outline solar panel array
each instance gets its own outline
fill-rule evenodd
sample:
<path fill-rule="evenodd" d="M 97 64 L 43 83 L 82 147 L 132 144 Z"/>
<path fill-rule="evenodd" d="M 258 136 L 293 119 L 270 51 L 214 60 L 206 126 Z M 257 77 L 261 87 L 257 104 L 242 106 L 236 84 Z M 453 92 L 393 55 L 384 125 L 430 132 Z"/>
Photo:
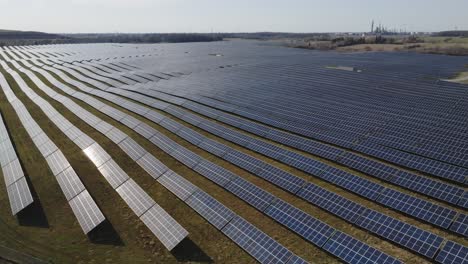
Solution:
<path fill-rule="evenodd" d="M 41 151 L 58 183 L 75 215 L 82 229 L 85 234 L 92 230 L 105 220 L 105 217 L 100 210 L 81 182 L 81 181 L 59 149 L 51 153 Z M 17 98 L 4 78 L 3 74 L 0 74 L 1 85 L 3 90 L 9 99 L 8 100 L 15 110 L 22 124 L 38 149 L 45 144 L 53 144 L 52 142 L 33 119 L 22 102 Z M 24 179 L 16 185 L 20 192 L 25 193 L 28 191 L 26 180 Z"/>
<path fill-rule="evenodd" d="M 9 199 L 12 214 L 15 215 L 22 210 L 34 202 L 33 198 L 26 179 L 23 169 L 17 156 L 8 131 L 1 115 L 0 116 L 0 163 Z M 4 82 L 4 78 L 0 78 L 0 86 L 6 86 Z"/>
<path fill-rule="evenodd" d="M 163 209 L 158 206 L 154 200 L 147 195 L 145 191 L 129 178 L 127 174 L 114 162 L 112 167 L 120 173 L 114 175 L 112 171 L 108 171 L 106 179 L 113 185 L 120 179 L 126 179 L 119 187 L 115 189 L 134 212 L 149 228 L 167 249 L 171 250 L 188 235 L 187 231 L 167 214 Z M 98 170 L 108 162 L 112 160 L 111 156 L 96 142 L 78 129 L 68 121 L 49 104 L 43 99 L 36 95 L 18 76 L 17 72 L 12 72 L 13 77 L 20 84 L 20 88 L 31 97 L 42 102 L 38 106 L 42 108 L 44 112 L 55 124 L 60 129 L 79 147 L 83 150 L 84 154 L 92 161 Z M 61 176 L 59 174 L 71 167 L 63 154 L 58 149 L 54 152 L 45 158 L 53 173 L 60 179 L 59 182 L 68 183 L 72 187 L 68 187 L 63 191 L 67 196 L 70 192 L 75 193 L 77 192 L 71 189 L 85 188 L 78 179 L 78 177 L 74 171 L 68 171 Z M 58 94 L 51 89 L 47 89 L 40 79 L 27 70 L 18 69 L 26 74 L 48 95 L 65 104 L 78 115 L 89 124 L 94 125 L 103 122 L 93 115 L 72 102 L 69 98 L 64 97 Z M 87 223 L 86 218 L 80 221 L 80 217 L 85 217 L 103 221 L 104 219 L 97 206 L 89 201 L 84 201 L 92 198 L 87 192 L 86 194 L 81 195 L 77 195 L 76 200 L 70 202 L 72 209 L 78 217 L 80 223 Z M 76 138 L 70 134 L 65 133 L 68 129 L 75 129 Z M 88 208 L 94 213 L 81 213 L 82 208 Z M 165 217 L 166 221 L 158 221 L 160 217 Z M 103 219 L 99 219 L 99 214 L 95 213 L 97 209 Z M 82 227 L 89 232 L 88 228 Z M 74 179 L 69 177 L 74 175 Z M 74 187 L 72 184 L 79 185 Z"/>
<path fill-rule="evenodd" d="M 171 251 L 188 233 L 144 192 L 134 181 L 130 179 L 101 147 L 97 143 L 93 143 L 83 150 L 83 151 L 99 169 L 103 175 L 127 203 L 135 213 L 161 241 Z M 182 178 L 169 170 L 164 165 L 145 150 L 133 140 L 125 135 L 118 137 L 117 144 L 135 161 L 152 176 L 156 179 L 159 177 L 163 179 L 167 178 L 163 172 L 172 173 L 170 177 L 173 178 L 178 177 L 179 183 Z M 250 249 L 245 249 L 255 257 L 254 252 L 268 243 L 275 244 L 284 251 L 287 252 L 289 257 L 293 257 L 296 262 L 302 259 L 294 255 L 288 250 L 270 238 L 265 237 L 264 241 L 255 245 Z M 54 99 L 64 103 L 73 111 L 80 107 L 57 94 Z M 99 125 L 103 122 L 93 115 L 84 110 L 81 111 L 86 114 L 82 119 L 86 122 L 92 120 Z M 102 131 L 97 128 L 102 134 L 113 130 L 113 135 L 124 134 L 118 129 L 109 125 L 105 126 L 98 126 L 108 128 Z M 160 182 L 177 195 L 176 191 L 171 189 L 171 184 Z M 134 128 L 140 125 L 135 125 L 133 122 L 126 124 Z M 244 234 L 240 238 L 248 239 L 249 235 Z M 47 87 L 40 87 L 47 93 L 52 91 L 47 91 Z M 252 226 L 249 227 L 254 231 L 261 232 Z M 268 253 L 273 259 L 276 253 Z M 123 119 L 129 120 L 132 118 L 128 116 Z M 35 76 L 30 75 L 31 78 L 36 81 Z M 79 117 L 81 113 L 76 113 Z"/>
<path fill-rule="evenodd" d="M 139 124 L 124 122 L 121 121 L 130 118 L 123 113 L 119 118 L 120 122 L 139 133 L 143 136 L 153 135 L 150 139 L 150 141 L 184 164 L 203 174 L 202 175 L 215 182 L 222 185 L 229 191 L 236 195 L 256 208 L 263 211 L 275 198 L 275 197 L 259 188 L 249 182 L 244 180 L 236 175 L 228 173 L 225 169 L 205 160 L 205 167 L 211 167 L 214 169 L 202 170 L 198 170 L 195 168 L 201 164 L 200 157 L 184 148 L 155 130 L 147 127 L 145 131 L 135 129 Z M 100 91 L 96 91 L 95 94 L 113 102 L 117 104 L 122 105 L 130 111 L 140 111 L 134 108 L 142 107 L 133 105 L 131 102 L 113 97 L 106 96 L 106 94 Z M 219 181 L 219 177 L 213 178 L 212 171 L 218 172 L 223 178 L 227 175 L 231 175 L 231 177 L 224 181 Z M 153 119 L 159 120 L 159 124 L 163 123 L 164 118 L 158 117 L 159 113 L 154 112 L 150 114 Z M 300 221 L 307 221 L 312 218 L 306 214 L 305 220 Z M 80 96 L 80 99 L 86 102 L 85 97 Z M 142 112 L 148 114 L 148 111 L 140 110 Z M 61 74 L 57 70 L 56 74 Z M 78 74 L 74 77 L 80 77 Z"/>
<path fill-rule="evenodd" d="M 145 56 L 149 50 L 131 51 L 126 47 L 114 54 L 108 49 L 74 45 L 34 47 L 29 52 L 41 60 L 22 58 L 25 53 L 6 49 L 0 53 L 3 58 L 29 77 L 49 96 L 63 105 L 112 141 L 145 171 L 261 263 L 305 263 L 302 259 L 181 176 L 171 170 L 123 132 L 80 107 L 66 96 L 57 94 L 17 61 L 44 77 L 57 88 L 129 128 L 178 161 L 316 246 L 347 263 L 401 263 L 397 259 L 318 219 L 225 168 L 210 161 L 184 147 L 146 123 L 150 121 L 195 146 L 272 184 L 381 239 L 440 263 L 465 263 L 468 248 L 461 241 L 467 237 L 467 196 L 468 164 L 466 160 L 466 87 L 442 82 L 434 83 L 423 79 L 434 70 L 429 67 L 419 67 L 430 59 L 417 55 L 409 55 L 414 61 L 402 56 L 379 54 L 341 55 L 258 48 L 249 44 L 238 44 L 250 48 L 247 55 L 232 47 L 218 47 L 231 55 L 216 61 L 197 55 L 196 60 L 172 63 L 173 57 L 160 57 L 167 65 Z M 180 230 L 177 223 L 140 188 L 99 145 L 61 116 L 49 116 L 74 143 L 86 152 L 101 173 L 154 234 L 161 238 L 171 233 L 177 239 L 162 241 L 170 250 L 187 234 L 167 231 L 165 226 Z M 38 148 L 45 156 L 54 174 L 71 167 L 52 142 Z M 457 59 L 431 57 L 431 65 L 444 75 L 452 74 L 463 62 Z M 334 60 L 366 69 L 357 73 L 324 68 L 327 63 L 335 64 Z M 66 197 L 72 197 L 81 191 L 79 183 L 68 183 L 75 188 L 63 190 Z M 29 129 L 38 142 L 46 141 L 36 123 Z M 275 165 L 296 168 L 314 178 L 300 177 Z M 52 111 L 45 102 L 31 91 L 26 91 L 40 103 L 44 111 Z M 274 160 L 273 164 L 243 151 L 245 149 Z M 435 235 L 418 222 L 428 223 L 438 230 Z M 148 217 L 164 219 L 165 225 L 155 225 Z M 53 73 L 79 90 L 72 89 L 48 73 Z M 400 214 L 414 219 L 413 224 L 394 216 Z M 354 200 L 356 195 L 366 199 L 366 203 Z M 56 179 L 66 185 L 66 178 L 62 175 Z M 119 110 L 108 102 L 123 108 L 132 115 Z M 56 53 L 54 49 L 68 52 L 67 56 Z M 388 60 L 386 64 L 377 63 L 380 57 Z M 449 232 L 457 240 L 444 238 Z M 234 147 L 221 141 L 228 141 L 239 146 Z M 367 202 L 376 204 L 369 209 Z M 205 132 L 216 137 L 206 137 Z"/>

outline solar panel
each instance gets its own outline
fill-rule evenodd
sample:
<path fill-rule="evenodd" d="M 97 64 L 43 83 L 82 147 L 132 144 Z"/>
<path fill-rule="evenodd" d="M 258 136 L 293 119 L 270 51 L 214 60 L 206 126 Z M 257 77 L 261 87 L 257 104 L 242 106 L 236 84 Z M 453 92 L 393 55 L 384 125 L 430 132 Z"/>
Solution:
<path fill-rule="evenodd" d="M 156 179 L 169 169 L 161 161 L 157 160 L 154 156 L 149 153 L 147 153 L 136 162 L 151 176 L 155 179 Z"/>
<path fill-rule="evenodd" d="M 185 238 L 189 233 L 179 224 L 163 209 L 159 205 L 155 204 L 151 208 L 144 213 L 140 218 L 145 224 L 152 232 L 162 243 L 168 250 L 171 250 Z"/>
<path fill-rule="evenodd" d="M 272 158 L 276 160 L 281 160 L 282 157 L 290 154 L 290 151 L 286 150 L 282 148 L 263 141 L 252 138 L 251 138 L 248 145 L 246 147 L 254 151 Z"/>
<path fill-rule="evenodd" d="M 74 140 L 82 134 L 82 133 L 79 129 L 75 127 L 72 127 L 63 132 L 69 139 L 73 141 Z M 45 133 L 42 134 L 45 135 Z M 38 137 L 37 135 L 36 138 Z"/>
<path fill-rule="evenodd" d="M 219 202 L 203 191 L 198 189 L 186 201 L 187 204 L 218 229 L 222 229 L 236 214 Z"/>
<path fill-rule="evenodd" d="M 55 176 L 70 166 L 69 162 L 67 160 L 60 150 L 58 150 L 46 157 L 46 160 L 49 165 L 49 167 Z"/>
<path fill-rule="evenodd" d="M 141 158 L 141 157 L 147 153 L 147 151 L 131 138 L 129 137 L 128 137 L 117 145 L 133 160 L 136 161 Z"/>
<path fill-rule="evenodd" d="M 128 179 L 126 182 L 119 186 L 116 190 L 122 198 L 134 212 L 138 217 L 139 217 L 154 205 L 155 203 L 151 197 L 136 183 L 132 179 Z"/>
<path fill-rule="evenodd" d="M 197 146 L 219 157 L 223 157 L 227 152 L 227 151 L 231 149 L 229 147 L 214 140 L 207 138 Z"/>
<path fill-rule="evenodd" d="M 178 135 L 191 143 L 195 145 L 197 145 L 205 139 L 206 138 L 202 135 L 186 127 L 182 127 L 177 133 L 177 135 Z"/>
<path fill-rule="evenodd" d="M 152 138 L 150 137 L 154 136 L 157 132 L 154 128 L 143 122 L 141 122 L 138 126 L 134 128 L 134 132 L 135 131 L 147 139 Z"/>
<path fill-rule="evenodd" d="M 402 246 L 412 250 L 426 257 L 433 258 L 443 241 L 442 237 L 436 235 L 400 221 L 373 210 L 368 209 L 361 214 L 361 218 L 355 223 L 358 225 L 374 233 L 390 240 Z"/>
<path fill-rule="evenodd" d="M 87 148 L 92 145 L 95 141 L 92 139 L 87 135 L 81 132 L 81 135 L 73 140 L 73 141 L 79 148 L 83 150 Z"/>
<path fill-rule="evenodd" d="M 337 168 L 328 166 L 328 169 L 323 172 L 319 177 L 339 186 L 358 194 L 372 200 L 375 200 L 384 188 L 383 186 L 368 180 L 346 172 Z"/>
<path fill-rule="evenodd" d="M 182 200 L 184 201 L 198 189 L 197 187 L 181 176 L 172 171 L 167 171 L 167 172 L 162 175 L 162 176 L 158 178 L 158 182 L 160 183 Z"/>
<path fill-rule="evenodd" d="M 337 231 L 323 247 L 323 249 L 347 263 L 365 264 L 369 263 L 382 264 L 391 264 L 404 263 L 376 249 L 371 247 L 364 243 L 344 233 Z"/>
<path fill-rule="evenodd" d="M 111 158 L 105 151 L 98 143 L 93 144 L 82 151 L 88 156 L 88 158 L 96 165 L 94 166 L 99 167 Z"/>
<path fill-rule="evenodd" d="M 400 186 L 422 193 L 441 200 L 446 201 L 455 205 L 460 198 L 463 193 L 463 189 L 453 185 L 447 184 L 443 182 L 434 180 L 403 171 L 401 171 L 396 175 L 390 179 L 391 182 Z"/>
<path fill-rule="evenodd" d="M 179 146 L 173 150 L 170 155 L 172 156 L 180 162 L 187 166 L 187 167 L 192 168 L 197 165 L 202 158 L 198 155 L 189 150 L 184 147 L 180 146 Z"/>
<path fill-rule="evenodd" d="M 104 176 L 111 186 L 115 189 L 129 179 L 129 177 L 118 165 L 113 159 L 111 159 L 102 164 L 98 169 L 103 176 Z"/>
<path fill-rule="evenodd" d="M 253 184 L 249 182 L 238 176 L 232 179 L 224 188 L 226 189 L 254 207 L 263 212 L 271 203 L 276 197 Z"/>
<path fill-rule="evenodd" d="M 13 147 L 9 141 L 4 141 L 0 143 L 1 144 L 0 149 L 3 151 L 1 152 L 0 153 L 0 164 L 7 164 L 17 158 L 16 155 L 15 151 Z"/>
<path fill-rule="evenodd" d="M 399 210 L 417 218 L 421 219 L 433 224 L 444 228 L 448 228 L 454 219 L 456 215 L 456 211 L 450 209 L 442 206 L 437 205 L 415 197 L 396 191 L 392 189 L 386 188 L 379 197 L 377 201 L 389 207 Z"/>
<path fill-rule="evenodd" d="M 246 170 L 255 174 L 256 172 L 260 170 L 264 167 L 265 163 L 249 155 L 243 153 L 239 151 L 232 149 L 222 158 Z"/>
<path fill-rule="evenodd" d="M 120 130 L 116 128 L 113 128 L 105 134 L 111 141 L 117 144 L 124 140 L 124 139 L 128 137 L 127 135 Z"/>
<path fill-rule="evenodd" d="M 398 169 L 391 167 L 379 162 L 367 159 L 361 156 L 359 156 L 353 153 L 348 152 L 336 161 L 349 167 L 360 171 L 372 176 L 385 180 L 389 180 L 392 176 L 396 175 L 399 171 Z"/>
<path fill-rule="evenodd" d="M 146 118 L 154 122 L 154 123 L 158 123 L 165 118 L 165 116 L 155 111 L 150 111 L 144 115 Z"/>
<path fill-rule="evenodd" d="M 275 200 L 265 211 L 264 213 L 303 237 L 307 240 L 320 247 L 325 243 L 335 230 L 326 224 L 291 205 L 281 200 Z"/>
<path fill-rule="evenodd" d="M 43 132 L 39 134 L 33 138 L 32 139 L 35 145 L 38 146 L 39 146 L 50 140 L 47 135 Z"/>
<path fill-rule="evenodd" d="M 468 191 L 465 191 L 463 194 L 463 195 L 460 200 L 457 204 L 458 205 L 464 208 L 468 208 Z"/>
<path fill-rule="evenodd" d="M 287 263 L 290 264 L 307 264 L 308 262 L 301 258 L 296 255 L 293 255 L 289 260 Z"/>
<path fill-rule="evenodd" d="M 56 178 L 61 188 L 67 199 L 67 201 L 69 201 L 84 190 L 86 189 L 75 172 L 72 167 L 69 167 L 63 171 L 56 176 Z"/>
<path fill-rule="evenodd" d="M 107 132 L 113 128 L 113 126 L 108 123 L 104 121 L 101 121 L 95 125 L 94 124 L 94 128 L 103 134 L 107 133 Z"/>
<path fill-rule="evenodd" d="M 20 211 L 27 207 L 29 205 L 34 202 L 26 180 L 27 179 L 23 177 L 7 187 L 7 191 L 10 202 L 11 210 L 12 210 L 12 214 L 15 215 Z"/>
<path fill-rule="evenodd" d="M 183 126 L 183 125 L 171 119 L 172 118 L 165 118 L 158 124 L 160 125 L 172 132 L 175 133 L 180 130 Z"/>
<path fill-rule="evenodd" d="M 468 248 L 460 244 L 451 241 L 447 241 L 447 242 L 437 256 L 435 260 L 439 263 L 444 264 L 456 264 L 467 263 L 468 261 Z"/>
<path fill-rule="evenodd" d="M 150 138 L 150 141 L 154 144 L 159 148 L 168 154 L 170 154 L 173 150 L 179 146 L 176 142 L 170 139 L 159 133 Z"/>
<path fill-rule="evenodd" d="M 237 177 L 235 174 L 224 168 L 206 160 L 202 159 L 199 164 L 192 169 L 197 172 L 212 181 L 221 186 L 224 186 L 229 182 L 235 177 Z"/>
<path fill-rule="evenodd" d="M 450 230 L 454 232 L 462 235 L 466 237 L 468 237 L 468 215 L 466 214 L 460 213 L 453 223 L 450 227 Z"/>
<path fill-rule="evenodd" d="M 18 158 L 17 160 L 17 158 L 2 167 L 3 176 L 7 187 L 15 182 L 19 179 L 25 176 Z"/>
<path fill-rule="evenodd" d="M 230 221 L 222 230 L 222 232 L 241 247 L 252 256 L 260 263 L 286 263 L 293 255 L 290 251 L 267 235 L 240 217 L 237 216 Z"/>
<path fill-rule="evenodd" d="M 110 106 L 106 106 L 102 108 L 101 107 L 100 111 L 114 119 L 118 121 L 119 121 L 125 117 L 126 115 L 125 113 Z"/>
<path fill-rule="evenodd" d="M 307 157 L 301 155 L 297 153 L 291 152 L 291 153 L 281 158 L 281 161 L 286 164 L 306 172 L 312 175 L 317 176 L 321 174 L 327 167 L 326 165 L 320 162 Z"/>
<path fill-rule="evenodd" d="M 297 194 L 298 196 L 313 204 L 322 208 L 352 223 L 353 223 L 359 218 L 361 214 L 366 208 L 335 193 L 329 191 L 321 187 L 311 183 L 307 183 Z"/>
<path fill-rule="evenodd" d="M 105 220 L 104 216 L 90 195 L 86 189 L 84 191 L 68 202 L 70 205 L 84 233 L 86 234 L 97 226 Z"/>
<path fill-rule="evenodd" d="M 44 143 L 40 145 L 36 145 L 43 156 L 46 157 L 56 151 L 59 148 L 49 139 L 44 142 Z"/>
<path fill-rule="evenodd" d="M 230 130 L 221 135 L 223 138 L 227 140 L 237 144 L 241 146 L 246 146 L 250 143 L 250 139 L 252 139 L 248 136 L 233 130 Z M 215 126 L 222 127 L 222 126 L 216 124 L 212 124 Z"/>
<path fill-rule="evenodd" d="M 129 115 L 128 115 L 119 121 L 120 122 L 125 125 L 132 129 L 133 129 L 141 123 L 139 120 Z"/>
<path fill-rule="evenodd" d="M 301 178 L 275 167 L 267 163 L 263 168 L 256 173 L 260 177 L 292 193 L 296 193 L 300 188 L 305 185 L 306 181 Z"/>

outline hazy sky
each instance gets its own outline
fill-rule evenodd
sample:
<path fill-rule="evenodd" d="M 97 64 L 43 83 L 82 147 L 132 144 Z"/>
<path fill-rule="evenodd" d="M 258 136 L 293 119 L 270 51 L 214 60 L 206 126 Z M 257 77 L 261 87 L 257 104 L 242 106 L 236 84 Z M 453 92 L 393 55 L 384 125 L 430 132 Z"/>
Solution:
<path fill-rule="evenodd" d="M 468 29 L 468 0 L 320 0 L 150 0 L 0 0 L 0 29 L 32 30 L 50 32 L 179 32 L 243 32 L 266 31 L 299 32 L 323 32 L 370 31 L 370 20 L 375 19 L 376 23 L 381 22 L 390 28 L 405 28 L 411 31 L 434 31 L 458 29 Z"/>

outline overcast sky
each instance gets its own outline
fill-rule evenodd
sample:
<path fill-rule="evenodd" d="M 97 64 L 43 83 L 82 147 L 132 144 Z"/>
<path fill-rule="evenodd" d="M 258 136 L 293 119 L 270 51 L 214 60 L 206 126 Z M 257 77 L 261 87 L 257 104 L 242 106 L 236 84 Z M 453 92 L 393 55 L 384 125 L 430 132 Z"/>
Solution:
<path fill-rule="evenodd" d="M 468 29 L 468 0 L 301 0 L 130 0 L 0 0 L 0 29 L 31 30 L 57 33 L 108 32 L 245 32 L 271 31 L 292 32 L 356 32 L 369 31 L 372 18 L 391 28 L 405 28 L 410 31 L 435 31 L 459 29 Z"/>

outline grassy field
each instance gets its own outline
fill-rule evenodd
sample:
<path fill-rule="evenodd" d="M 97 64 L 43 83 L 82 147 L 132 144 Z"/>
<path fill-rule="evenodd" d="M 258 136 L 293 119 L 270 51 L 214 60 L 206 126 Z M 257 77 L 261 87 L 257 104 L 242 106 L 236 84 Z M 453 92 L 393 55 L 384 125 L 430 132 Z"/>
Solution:
<path fill-rule="evenodd" d="M 342 44 L 327 40 L 294 40 L 284 41 L 285 45 L 301 48 L 323 50 L 335 50 L 345 52 L 392 52 L 397 51 L 402 52 L 413 52 L 462 56 L 468 55 L 468 37 L 444 37 L 426 36 L 416 37 L 412 39 L 408 39 L 401 37 L 394 37 L 390 36 L 382 43 L 375 43 L 371 37 L 367 38 L 365 42 L 359 43 Z"/>

